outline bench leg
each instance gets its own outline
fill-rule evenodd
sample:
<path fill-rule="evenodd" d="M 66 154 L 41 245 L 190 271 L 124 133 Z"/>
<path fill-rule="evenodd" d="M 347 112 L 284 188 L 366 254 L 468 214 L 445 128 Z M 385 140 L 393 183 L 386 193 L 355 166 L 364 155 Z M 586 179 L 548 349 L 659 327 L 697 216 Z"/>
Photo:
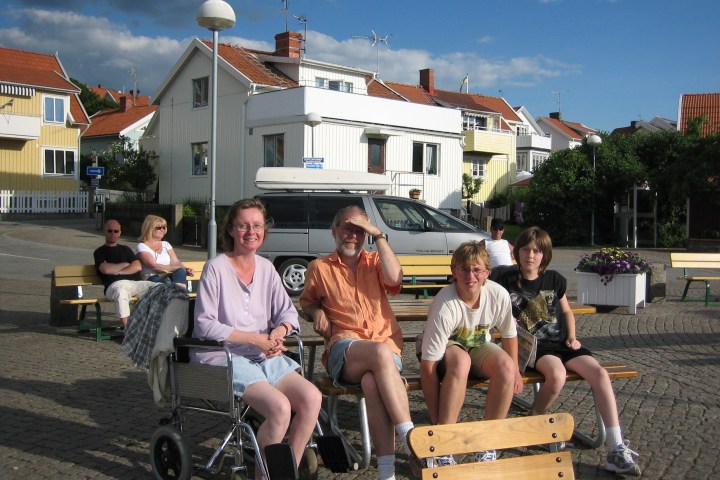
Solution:
<path fill-rule="evenodd" d="M 686 284 L 681 298 L 681 302 L 685 301 L 686 296 L 690 285 L 692 281 L 687 279 Z"/>
<path fill-rule="evenodd" d="M 87 304 L 82 304 L 81 308 L 78 326 L 78 333 L 83 333 L 88 331 L 88 330 L 85 324 L 85 319 Z"/>
<path fill-rule="evenodd" d="M 598 434 L 597 438 L 593 439 L 587 434 L 576 428 L 573 433 L 573 437 L 577 439 L 584 444 L 591 448 L 598 448 L 604 444 L 606 437 L 606 429 L 595 400 L 594 391 L 593 394 L 593 402 L 595 410 Z M 517 406 L 531 413 L 533 413 L 535 401 L 541 385 L 538 383 L 531 384 L 533 391 L 533 402 L 531 403 L 517 396 L 513 397 L 512 403 Z"/>
<path fill-rule="evenodd" d="M 710 305 L 710 295 L 711 291 L 710 286 L 710 281 L 705 281 L 706 292 L 705 295 L 705 305 L 706 307 Z"/>
<path fill-rule="evenodd" d="M 337 411 L 339 396 L 328 396 L 327 422 L 332 432 L 341 438 L 352 460 L 358 464 L 358 468 L 366 468 L 370 462 L 370 445 L 369 428 L 367 422 L 367 415 L 364 397 L 358 395 L 358 406 L 360 422 L 360 433 L 362 437 L 362 444 L 363 450 L 362 455 L 351 445 L 347 438 L 339 427 L 337 420 Z"/>
<path fill-rule="evenodd" d="M 593 439 L 587 434 L 576 428 L 573 433 L 573 437 L 577 439 L 589 447 L 594 449 L 598 448 L 604 444 L 606 439 L 606 429 L 595 399 L 595 395 L 593 391 L 593 400 L 596 416 L 597 438 Z"/>

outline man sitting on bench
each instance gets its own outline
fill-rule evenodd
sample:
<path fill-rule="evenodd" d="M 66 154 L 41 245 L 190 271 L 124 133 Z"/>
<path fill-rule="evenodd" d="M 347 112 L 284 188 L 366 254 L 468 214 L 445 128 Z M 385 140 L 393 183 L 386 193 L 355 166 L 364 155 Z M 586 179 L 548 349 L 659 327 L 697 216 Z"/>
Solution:
<path fill-rule="evenodd" d="M 129 303 L 133 296 L 141 296 L 158 283 L 140 280 L 139 272 L 142 270 L 142 266 L 130 247 L 118 243 L 121 233 L 121 227 L 118 221 L 111 219 L 104 223 L 105 244 L 95 250 L 94 255 L 95 266 L 105 286 L 105 294 L 107 298 L 115 303 L 116 314 L 120 319 L 124 327 L 126 327 L 130 313 Z"/>
<path fill-rule="evenodd" d="M 431 304 L 421 342 L 417 343 L 422 387 L 432 424 L 453 424 L 457 422 L 465 397 L 468 376 L 488 378 L 489 382 L 485 411 L 485 420 L 502 419 L 506 417 L 514 395 L 522 392 L 523 384 L 518 365 L 518 347 L 517 332 L 508 291 L 494 282 L 488 281 L 490 258 L 483 244 L 478 242 L 465 242 L 452 255 L 451 268 L 455 282 L 442 289 Z M 456 465 L 453 455 L 426 458 L 426 467 Z M 475 460 L 480 462 L 496 460 L 496 451 L 489 450 L 475 453 Z M 502 348 L 492 342 L 491 331 L 494 327 L 500 331 Z"/>
<path fill-rule="evenodd" d="M 400 372 L 402 368 L 401 355 L 403 343 L 401 331 L 385 293 L 396 295 L 400 290 L 403 276 L 402 269 L 386 238 L 378 228 L 370 222 L 364 211 L 355 205 L 340 210 L 332 222 L 332 233 L 336 243 L 337 250 L 326 257 L 311 262 L 306 273 L 305 288 L 300 298 L 302 309 L 313 318 L 315 331 L 326 339 L 327 346 L 322 360 L 330 375 L 336 383 L 360 384 L 366 400 L 370 434 L 376 450 L 379 480 L 394 479 L 395 461 L 395 432 L 410 455 L 406 434 L 414 427 L 411 420 L 407 393 Z M 373 238 L 378 252 L 368 252 L 363 248 L 367 234 Z"/>

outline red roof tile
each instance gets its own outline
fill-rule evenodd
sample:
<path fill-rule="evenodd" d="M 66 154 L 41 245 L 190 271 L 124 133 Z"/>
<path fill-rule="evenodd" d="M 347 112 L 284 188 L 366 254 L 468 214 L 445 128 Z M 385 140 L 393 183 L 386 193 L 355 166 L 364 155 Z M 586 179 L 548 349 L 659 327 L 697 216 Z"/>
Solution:
<path fill-rule="evenodd" d="M 89 121 L 77 97 L 80 89 L 70 81 L 65 74 L 59 60 L 56 56 L 5 48 L 0 48 L 0 81 L 30 87 L 64 91 L 70 93 L 70 112 L 75 122 L 88 125 Z"/>
<path fill-rule="evenodd" d="M 563 132 L 571 138 L 577 140 L 583 140 L 587 135 L 597 133 L 597 131 L 586 126 L 580 123 L 561 120 L 549 117 L 539 117 L 544 121 L 555 126 L 559 130 Z"/>
<path fill-rule="evenodd" d="M 285 88 L 292 88 L 298 86 L 297 82 L 288 77 L 269 63 L 263 62 L 259 59 L 258 55 L 272 55 L 272 52 L 264 52 L 251 50 L 235 45 L 231 45 L 220 43 L 218 46 L 218 55 L 247 77 L 251 82 L 263 85 L 273 86 Z M 201 41 L 212 50 L 212 41 L 206 40 Z"/>
<path fill-rule="evenodd" d="M 411 85 L 394 82 L 385 82 L 386 85 L 407 100 L 414 103 L 429 105 L 436 105 L 432 98 L 420 85 Z"/>
<path fill-rule="evenodd" d="M 157 105 L 147 105 L 143 106 L 133 106 L 123 112 L 121 108 L 104 110 L 99 112 L 92 117 L 92 125 L 83 133 L 82 137 L 89 137 L 111 135 L 119 135 L 121 131 L 156 111 L 158 107 Z"/>
<path fill-rule="evenodd" d="M 679 129 L 682 133 L 686 133 L 688 120 L 704 115 L 706 116 L 709 122 L 702 127 L 701 135 L 708 135 L 712 133 L 720 133 L 720 93 L 707 93 L 703 94 L 685 94 L 681 95 L 678 116 L 678 125 Z"/>
<path fill-rule="evenodd" d="M 368 96 L 397 100 L 406 100 L 386 82 L 382 82 L 377 80 L 371 76 L 366 77 L 367 90 Z"/>

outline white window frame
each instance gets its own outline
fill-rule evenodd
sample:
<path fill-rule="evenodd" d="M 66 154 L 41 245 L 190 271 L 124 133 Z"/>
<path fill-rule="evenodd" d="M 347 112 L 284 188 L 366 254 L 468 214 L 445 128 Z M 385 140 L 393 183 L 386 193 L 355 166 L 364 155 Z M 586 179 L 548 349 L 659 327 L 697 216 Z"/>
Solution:
<path fill-rule="evenodd" d="M 328 88 L 328 80 L 327 78 L 319 77 L 315 77 L 315 87 L 320 88 Z"/>
<path fill-rule="evenodd" d="M 471 173 L 473 177 L 480 178 L 486 178 L 487 174 L 487 160 L 480 158 L 472 158 L 471 161 Z"/>
<path fill-rule="evenodd" d="M 206 176 L 208 173 L 208 157 L 209 155 L 208 142 L 197 142 L 191 144 L 191 174 L 194 176 Z"/>
<path fill-rule="evenodd" d="M 193 108 L 203 108 L 208 106 L 209 98 L 209 76 L 197 78 L 192 80 L 192 102 Z"/>
<path fill-rule="evenodd" d="M 277 133 L 275 134 L 263 135 L 263 167 L 284 167 L 284 152 L 285 150 L 284 133 Z M 278 139 L 282 140 L 282 153 L 278 155 Z M 272 140 L 272 145 L 269 144 Z"/>
<path fill-rule="evenodd" d="M 53 124 L 64 124 L 66 116 L 68 100 L 67 97 L 54 95 L 43 95 L 43 122 Z M 48 112 L 47 103 L 48 99 L 53 101 L 52 112 Z M 62 105 L 62 111 L 58 116 L 57 107 L 58 105 Z"/>
<path fill-rule="evenodd" d="M 465 114 L 463 117 L 463 131 L 471 131 L 480 130 L 485 131 L 489 130 L 489 117 L 482 115 L 472 115 Z"/>
<path fill-rule="evenodd" d="M 527 166 L 527 153 L 518 153 L 516 156 L 516 161 L 518 169 L 518 170 L 523 171 L 530 171 Z"/>
<path fill-rule="evenodd" d="M 68 177 L 75 178 L 78 167 L 78 153 L 77 149 L 57 147 L 42 147 L 41 158 L 43 176 L 52 177 Z M 48 172 L 46 158 L 47 152 L 53 152 L 53 171 Z M 57 172 L 57 155 L 61 152 L 63 153 L 65 158 L 62 159 L 62 172 Z M 67 155 L 72 153 L 72 171 L 67 172 L 68 162 Z"/>
<path fill-rule="evenodd" d="M 438 175 L 439 171 L 440 144 L 421 142 L 413 142 L 413 155 L 411 168 L 414 173 L 423 173 L 427 175 Z M 422 166 L 421 170 L 416 170 L 415 159 L 415 150 L 417 146 L 422 146 Z"/>

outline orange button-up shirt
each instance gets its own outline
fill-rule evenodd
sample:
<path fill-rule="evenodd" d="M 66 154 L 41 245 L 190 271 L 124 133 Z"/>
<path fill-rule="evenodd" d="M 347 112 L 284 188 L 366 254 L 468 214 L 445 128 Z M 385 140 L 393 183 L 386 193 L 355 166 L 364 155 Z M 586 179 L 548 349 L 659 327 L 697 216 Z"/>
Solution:
<path fill-rule="evenodd" d="M 300 306 L 317 305 L 323 309 L 331 325 L 331 332 L 322 360 L 326 367 L 327 354 L 334 343 L 345 338 L 353 338 L 384 342 L 397 354 L 401 354 L 403 345 L 402 334 L 387 297 L 388 293 L 394 296 L 400 291 L 401 286 L 386 286 L 382 273 L 379 253 L 369 252 L 363 249 L 360 254 L 355 275 L 342 261 L 336 252 L 310 263 L 305 274 L 305 287 L 300 299 Z"/>

